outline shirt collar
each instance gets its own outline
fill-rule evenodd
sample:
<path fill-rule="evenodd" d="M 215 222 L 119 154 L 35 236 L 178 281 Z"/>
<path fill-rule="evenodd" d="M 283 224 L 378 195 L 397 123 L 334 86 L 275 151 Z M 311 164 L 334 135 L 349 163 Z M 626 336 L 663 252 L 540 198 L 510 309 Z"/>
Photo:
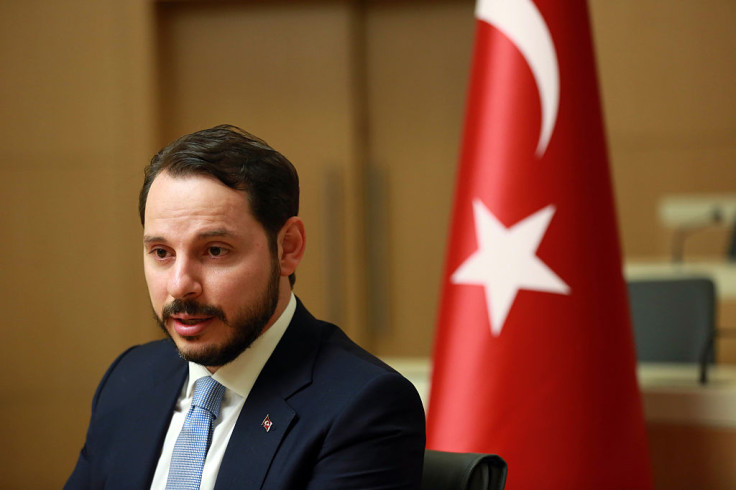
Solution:
<path fill-rule="evenodd" d="M 266 362 L 270 357 L 290 323 L 296 309 L 296 298 L 292 292 L 288 305 L 273 325 L 264 332 L 244 351 L 234 360 L 218 369 L 212 377 L 228 389 L 243 397 L 247 396 Z M 192 397 L 195 382 L 202 377 L 212 375 L 204 366 L 189 361 L 189 377 L 186 390 L 186 397 Z"/>

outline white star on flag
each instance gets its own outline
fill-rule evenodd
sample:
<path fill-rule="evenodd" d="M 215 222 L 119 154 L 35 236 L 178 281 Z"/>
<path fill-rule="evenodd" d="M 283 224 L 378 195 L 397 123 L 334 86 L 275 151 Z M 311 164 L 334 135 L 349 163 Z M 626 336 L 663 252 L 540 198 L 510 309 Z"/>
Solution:
<path fill-rule="evenodd" d="M 479 248 L 451 275 L 451 282 L 455 284 L 477 285 L 484 286 L 487 307 L 492 335 L 496 336 L 500 335 L 506 318 L 518 292 L 521 289 L 562 294 L 569 294 L 570 290 L 569 286 L 536 256 L 536 251 L 555 212 L 554 206 L 550 205 L 525 218 L 509 228 L 504 226 L 479 199 L 474 199 L 473 204 L 475 228 Z"/>

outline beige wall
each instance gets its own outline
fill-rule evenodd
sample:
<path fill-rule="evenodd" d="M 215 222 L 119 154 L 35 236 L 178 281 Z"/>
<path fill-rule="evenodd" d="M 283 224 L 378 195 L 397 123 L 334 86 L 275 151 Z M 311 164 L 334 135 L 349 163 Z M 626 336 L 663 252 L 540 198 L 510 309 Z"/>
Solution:
<path fill-rule="evenodd" d="M 657 202 L 664 194 L 717 192 L 730 194 L 736 191 L 736 75 L 736 36 L 732 27 L 736 16 L 736 4 L 728 0 L 710 0 L 703 2 L 680 0 L 665 2 L 628 0 L 615 2 L 598 0 L 591 2 L 609 141 L 625 253 L 630 256 L 656 256 L 669 254 L 669 232 L 660 225 L 656 215 Z M 689 256 L 724 253 L 729 235 L 722 230 L 712 230 L 694 236 L 688 241 L 686 251 Z"/>
<path fill-rule="evenodd" d="M 0 377 L 0 417 L 7 422 L 0 451 L 0 488 L 59 488 L 72 466 L 82 442 L 93 389 L 107 366 L 122 347 L 149 338 L 152 332 L 139 264 L 139 232 L 134 211 L 141 166 L 151 151 L 152 110 L 144 43 L 150 43 L 142 2 L 68 0 L 59 2 L 0 2 L 0 65 L 3 71 L 0 86 L 0 232 L 0 308 L 3 317 L 0 356 L 5 366 Z"/>
<path fill-rule="evenodd" d="M 253 37 L 261 57 L 226 83 L 244 83 L 242 91 L 225 92 L 235 99 L 220 112 L 194 89 L 174 98 L 162 75 L 175 68 L 163 55 L 187 47 L 180 42 L 166 48 L 180 23 L 204 19 L 181 16 L 181 2 L 154 9 L 151 0 L 0 1 L 0 108 L 0 232 L 0 298 L 4 320 L 0 352 L 7 366 L 0 377 L 0 418 L 14 421 L 0 452 L 0 488 L 58 488 L 71 469 L 83 439 L 93 390 L 107 365 L 126 346 L 155 337 L 139 263 L 139 227 L 135 210 L 141 169 L 158 146 L 177 133 L 228 118 L 253 130 L 290 156 L 302 171 L 305 185 L 304 210 L 313 238 L 297 287 L 318 315 L 344 320 L 347 331 L 377 353 L 389 355 L 429 355 L 472 41 L 472 1 L 365 2 L 294 2 L 301 21 L 288 31 L 312 39 L 298 62 L 281 63 L 289 44 Z M 736 62 L 735 5 L 729 0 L 655 2 L 595 0 L 591 2 L 624 249 L 629 256 L 659 256 L 667 254 L 669 233 L 659 225 L 654 207 L 662 194 L 678 192 L 733 192 L 736 179 Z M 283 1 L 270 18 L 268 2 L 246 2 L 238 8 L 252 19 L 257 10 L 261 28 L 289 28 L 290 16 Z M 333 256 L 341 257 L 344 311 L 326 300 Z M 726 235 L 695 237 L 689 250 L 719 254 Z M 284 83 L 271 83 L 252 69 L 259 62 L 285 75 Z M 334 197 L 343 198 L 344 206 L 328 224 L 324 217 Z M 363 198 L 377 192 L 384 207 L 369 208 Z M 328 175 L 337 176 L 339 191 L 324 190 Z M 322 252 L 334 240 L 342 247 L 332 256 Z M 377 175 L 378 187 L 366 187 L 364 175 Z M 184 66 L 180 81 L 190 80 L 193 69 Z M 369 319 L 366 313 L 376 303 L 383 310 Z M 225 77 L 205 77 L 205 88 Z M 296 38 L 293 50 L 305 45 Z M 210 28 L 211 42 L 220 40 Z"/>

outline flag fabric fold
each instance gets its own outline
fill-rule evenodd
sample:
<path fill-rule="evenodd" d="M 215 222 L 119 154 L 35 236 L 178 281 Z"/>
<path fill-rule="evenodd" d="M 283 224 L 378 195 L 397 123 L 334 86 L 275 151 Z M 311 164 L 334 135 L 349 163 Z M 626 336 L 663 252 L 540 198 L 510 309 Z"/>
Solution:
<path fill-rule="evenodd" d="M 509 464 L 507 488 L 626 488 L 652 488 L 640 392 L 637 385 L 635 353 L 622 266 L 587 7 L 585 0 L 481 0 L 476 7 L 476 34 L 467 109 L 437 327 L 428 415 L 428 448 L 441 450 L 497 453 Z"/>

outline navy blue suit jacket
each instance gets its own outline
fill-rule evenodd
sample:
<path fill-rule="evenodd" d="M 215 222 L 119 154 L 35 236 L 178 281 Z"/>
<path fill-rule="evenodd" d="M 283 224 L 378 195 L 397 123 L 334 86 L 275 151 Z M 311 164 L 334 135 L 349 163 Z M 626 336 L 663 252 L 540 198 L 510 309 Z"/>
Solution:
<path fill-rule="evenodd" d="M 314 319 L 299 302 L 292 322 L 260 374 L 247 399 L 233 431 L 217 478 L 216 489 L 349 489 L 392 488 L 419 489 L 425 440 L 424 412 L 418 394 L 410 382 L 356 345 L 336 326 Z M 180 359 L 172 342 L 163 340 L 132 348 L 121 355 L 108 370 L 95 393 L 87 437 L 76 466 L 65 487 L 69 489 L 149 489 L 177 398 L 188 375 L 187 363 Z M 261 424 L 267 414 L 274 425 L 267 432 Z"/>

